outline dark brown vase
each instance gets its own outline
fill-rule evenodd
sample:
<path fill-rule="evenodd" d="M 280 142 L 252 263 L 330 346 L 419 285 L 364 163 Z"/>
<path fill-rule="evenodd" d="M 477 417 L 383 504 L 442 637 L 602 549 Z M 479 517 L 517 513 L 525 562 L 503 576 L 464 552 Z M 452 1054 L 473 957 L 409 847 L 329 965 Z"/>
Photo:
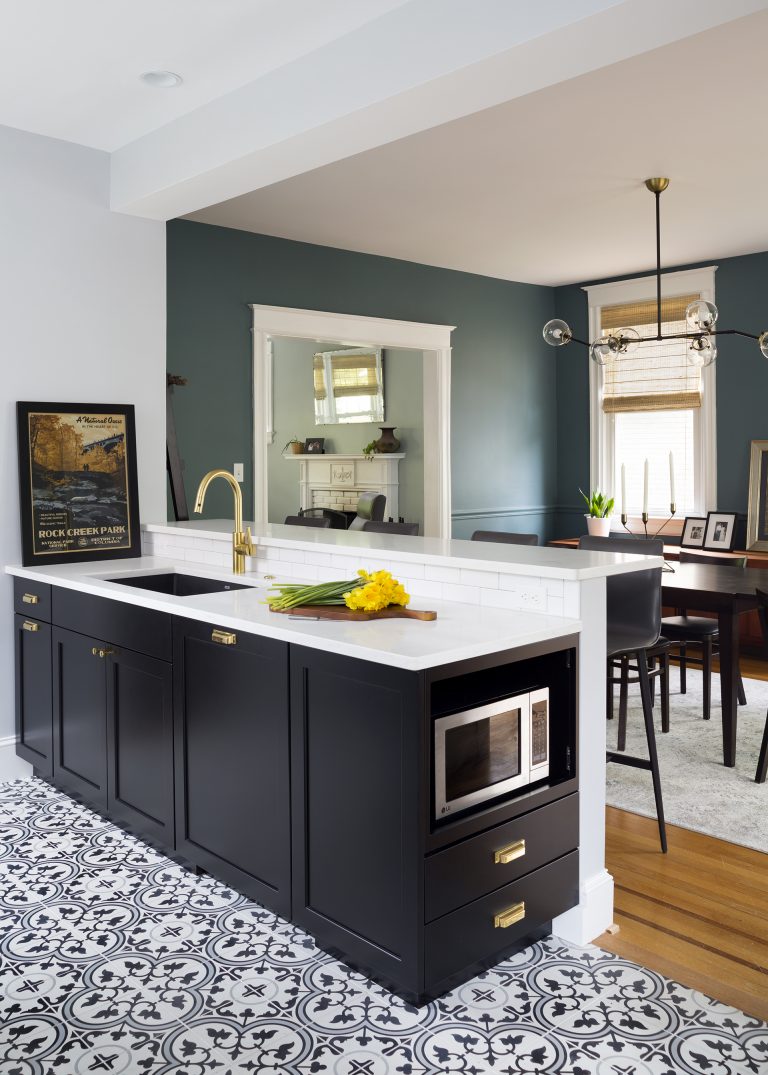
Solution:
<path fill-rule="evenodd" d="M 394 435 L 395 426 L 381 426 L 381 437 L 376 442 L 376 449 L 379 453 L 388 454 L 397 452 L 400 447 L 400 441 Z"/>

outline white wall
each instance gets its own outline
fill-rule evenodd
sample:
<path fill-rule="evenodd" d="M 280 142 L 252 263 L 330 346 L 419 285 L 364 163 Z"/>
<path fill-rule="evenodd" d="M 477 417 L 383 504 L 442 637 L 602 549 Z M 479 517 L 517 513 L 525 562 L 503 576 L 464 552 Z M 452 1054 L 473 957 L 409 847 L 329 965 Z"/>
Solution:
<path fill-rule="evenodd" d="M 0 565 L 20 561 L 15 404 L 17 400 L 133 403 L 136 409 L 140 510 L 142 520 L 165 518 L 165 224 L 109 212 L 110 157 L 105 153 L 0 126 Z M 12 588 L 9 576 L 0 577 L 0 782 L 18 771 L 8 737 L 13 736 Z"/>

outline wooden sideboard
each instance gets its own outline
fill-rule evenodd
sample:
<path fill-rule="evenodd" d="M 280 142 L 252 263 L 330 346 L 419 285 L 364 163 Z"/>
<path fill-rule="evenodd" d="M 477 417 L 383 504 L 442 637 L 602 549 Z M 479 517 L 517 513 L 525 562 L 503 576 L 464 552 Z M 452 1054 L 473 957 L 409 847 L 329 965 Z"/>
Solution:
<path fill-rule="evenodd" d="M 740 629 L 740 651 L 745 654 L 768 659 L 768 652 L 763 635 L 758 612 L 749 612 L 742 615 Z M 711 552 L 707 550 L 696 549 L 689 551 L 711 558 L 713 562 L 727 563 L 736 559 L 747 557 L 747 568 L 768 568 L 768 553 L 743 550 L 735 550 L 729 553 Z M 681 548 L 678 544 L 664 544 L 664 555 L 666 560 L 675 561 L 679 559 Z M 566 548 L 577 548 L 579 538 L 563 538 L 548 542 L 551 547 Z M 671 614 L 671 610 L 665 610 L 665 614 Z"/>

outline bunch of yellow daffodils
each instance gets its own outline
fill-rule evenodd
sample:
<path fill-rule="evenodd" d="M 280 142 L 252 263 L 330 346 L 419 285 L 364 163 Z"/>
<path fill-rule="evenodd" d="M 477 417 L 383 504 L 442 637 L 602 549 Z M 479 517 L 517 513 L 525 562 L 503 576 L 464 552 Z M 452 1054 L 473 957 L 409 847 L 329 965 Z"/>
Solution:
<path fill-rule="evenodd" d="M 404 589 L 401 583 L 391 575 L 389 571 L 382 570 L 371 573 L 361 569 L 357 572 L 361 582 L 358 586 L 343 595 L 347 607 L 353 610 L 370 611 L 378 611 L 386 608 L 391 605 L 407 606 L 410 596 Z"/>

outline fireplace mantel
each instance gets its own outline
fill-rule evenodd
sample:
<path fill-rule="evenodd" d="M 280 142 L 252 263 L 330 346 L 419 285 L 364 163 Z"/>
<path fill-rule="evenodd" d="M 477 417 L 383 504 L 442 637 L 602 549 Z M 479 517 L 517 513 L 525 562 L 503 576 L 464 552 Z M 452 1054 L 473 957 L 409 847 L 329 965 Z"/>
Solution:
<path fill-rule="evenodd" d="M 385 517 L 399 518 L 399 462 L 405 457 L 405 453 L 377 453 L 370 457 L 361 454 L 325 453 L 285 454 L 285 460 L 299 462 L 300 505 L 302 510 L 314 507 L 324 507 L 353 512 L 360 494 L 365 491 L 381 492 L 386 496 Z"/>

